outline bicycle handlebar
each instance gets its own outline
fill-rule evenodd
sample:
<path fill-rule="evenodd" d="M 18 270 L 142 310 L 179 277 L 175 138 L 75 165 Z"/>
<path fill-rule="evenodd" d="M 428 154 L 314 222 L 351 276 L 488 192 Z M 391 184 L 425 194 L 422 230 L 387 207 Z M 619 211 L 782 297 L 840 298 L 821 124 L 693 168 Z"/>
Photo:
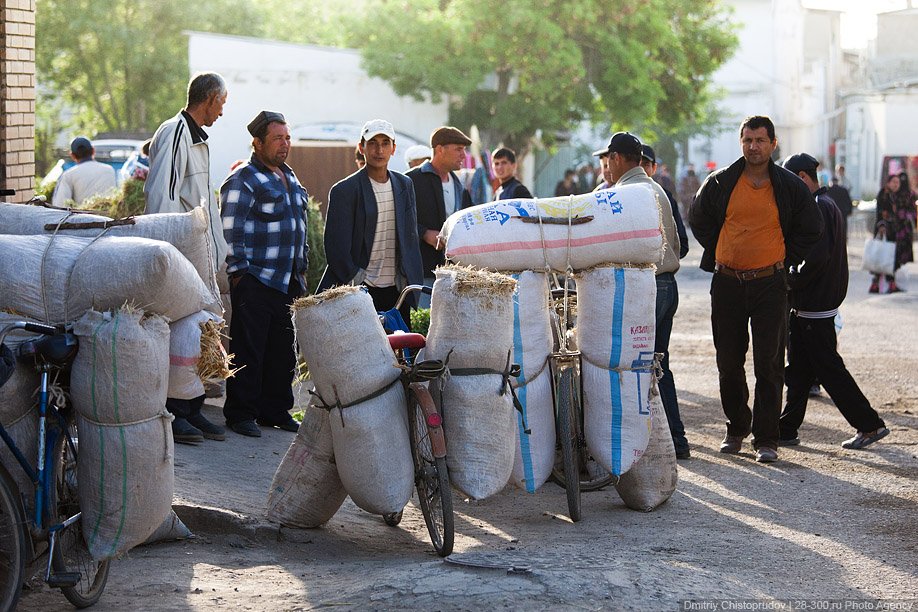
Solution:
<path fill-rule="evenodd" d="M 15 330 L 23 330 L 37 334 L 52 336 L 62 332 L 63 330 L 53 326 L 39 323 L 23 321 L 15 321 L 0 330 L 0 344 L 2 344 L 8 334 Z"/>
<path fill-rule="evenodd" d="M 409 294 L 416 292 L 421 292 L 431 296 L 432 292 L 432 288 L 422 285 L 408 285 L 402 290 L 394 307 L 395 309 L 399 309 Z"/>

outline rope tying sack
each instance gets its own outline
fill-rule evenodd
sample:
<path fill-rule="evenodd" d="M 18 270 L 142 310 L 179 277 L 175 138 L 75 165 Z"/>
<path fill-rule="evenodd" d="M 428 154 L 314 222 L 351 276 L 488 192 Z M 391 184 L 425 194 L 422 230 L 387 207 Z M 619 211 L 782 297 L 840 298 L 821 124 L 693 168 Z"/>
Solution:
<path fill-rule="evenodd" d="M 519 364 L 511 363 L 512 349 L 508 350 L 506 364 L 504 370 L 500 371 L 489 368 L 462 368 L 452 369 L 448 368 L 448 364 L 449 358 L 452 353 L 452 348 L 446 357 L 446 376 L 498 375 L 502 377 L 501 383 L 499 391 L 499 395 L 504 396 L 509 391 L 512 397 L 514 407 L 521 416 L 523 420 L 524 433 L 529 434 L 531 433 L 525 418 L 524 410 L 515 390 L 511 384 L 509 379 L 519 377 L 521 370 Z"/>
<path fill-rule="evenodd" d="M 381 396 L 390 390 L 396 383 L 403 383 L 404 379 L 404 374 L 379 389 L 365 396 L 350 402 L 342 404 L 338 394 L 337 385 L 332 384 L 332 389 L 335 396 L 335 402 L 330 404 L 315 390 L 309 390 L 309 394 L 317 401 L 312 404 L 329 412 L 334 408 L 338 408 L 342 427 L 346 426 L 343 419 L 343 409 L 354 406 Z"/>

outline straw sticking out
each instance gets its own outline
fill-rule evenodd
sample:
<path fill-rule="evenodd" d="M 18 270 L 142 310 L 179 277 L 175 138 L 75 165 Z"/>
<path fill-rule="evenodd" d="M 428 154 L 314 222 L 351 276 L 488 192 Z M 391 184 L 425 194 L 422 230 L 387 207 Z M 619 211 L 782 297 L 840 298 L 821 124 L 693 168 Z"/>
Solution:
<path fill-rule="evenodd" d="M 201 323 L 201 356 L 197 365 L 197 374 L 202 381 L 226 379 L 234 375 L 240 368 L 234 369 L 232 361 L 234 355 L 226 353 L 221 342 L 226 324 L 222 321 L 210 321 Z"/>

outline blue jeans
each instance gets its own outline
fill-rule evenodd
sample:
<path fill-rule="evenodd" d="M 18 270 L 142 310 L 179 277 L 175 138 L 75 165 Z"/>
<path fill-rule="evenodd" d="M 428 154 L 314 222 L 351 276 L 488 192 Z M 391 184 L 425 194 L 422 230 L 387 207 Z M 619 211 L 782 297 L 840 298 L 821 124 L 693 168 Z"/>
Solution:
<path fill-rule="evenodd" d="M 689 446 L 685 434 L 685 430 L 680 416 L 674 378 L 669 366 L 669 343 L 673 325 L 673 319 L 678 307 L 678 287 L 673 273 L 662 273 L 656 276 L 656 317 L 655 352 L 664 354 L 661 365 L 663 374 L 658 383 L 661 399 L 667 418 L 671 434 L 676 451 L 688 450 Z"/>

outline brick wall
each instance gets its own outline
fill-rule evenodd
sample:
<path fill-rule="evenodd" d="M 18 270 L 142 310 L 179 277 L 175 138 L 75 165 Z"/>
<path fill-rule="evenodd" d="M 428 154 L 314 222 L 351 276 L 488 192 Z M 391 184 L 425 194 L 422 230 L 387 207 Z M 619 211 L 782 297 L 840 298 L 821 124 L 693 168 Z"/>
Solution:
<path fill-rule="evenodd" d="M 35 66 L 35 0 L 0 0 L 0 77 L 0 188 L 15 189 L 18 193 L 9 201 L 27 201 L 32 195 L 34 186 Z"/>

